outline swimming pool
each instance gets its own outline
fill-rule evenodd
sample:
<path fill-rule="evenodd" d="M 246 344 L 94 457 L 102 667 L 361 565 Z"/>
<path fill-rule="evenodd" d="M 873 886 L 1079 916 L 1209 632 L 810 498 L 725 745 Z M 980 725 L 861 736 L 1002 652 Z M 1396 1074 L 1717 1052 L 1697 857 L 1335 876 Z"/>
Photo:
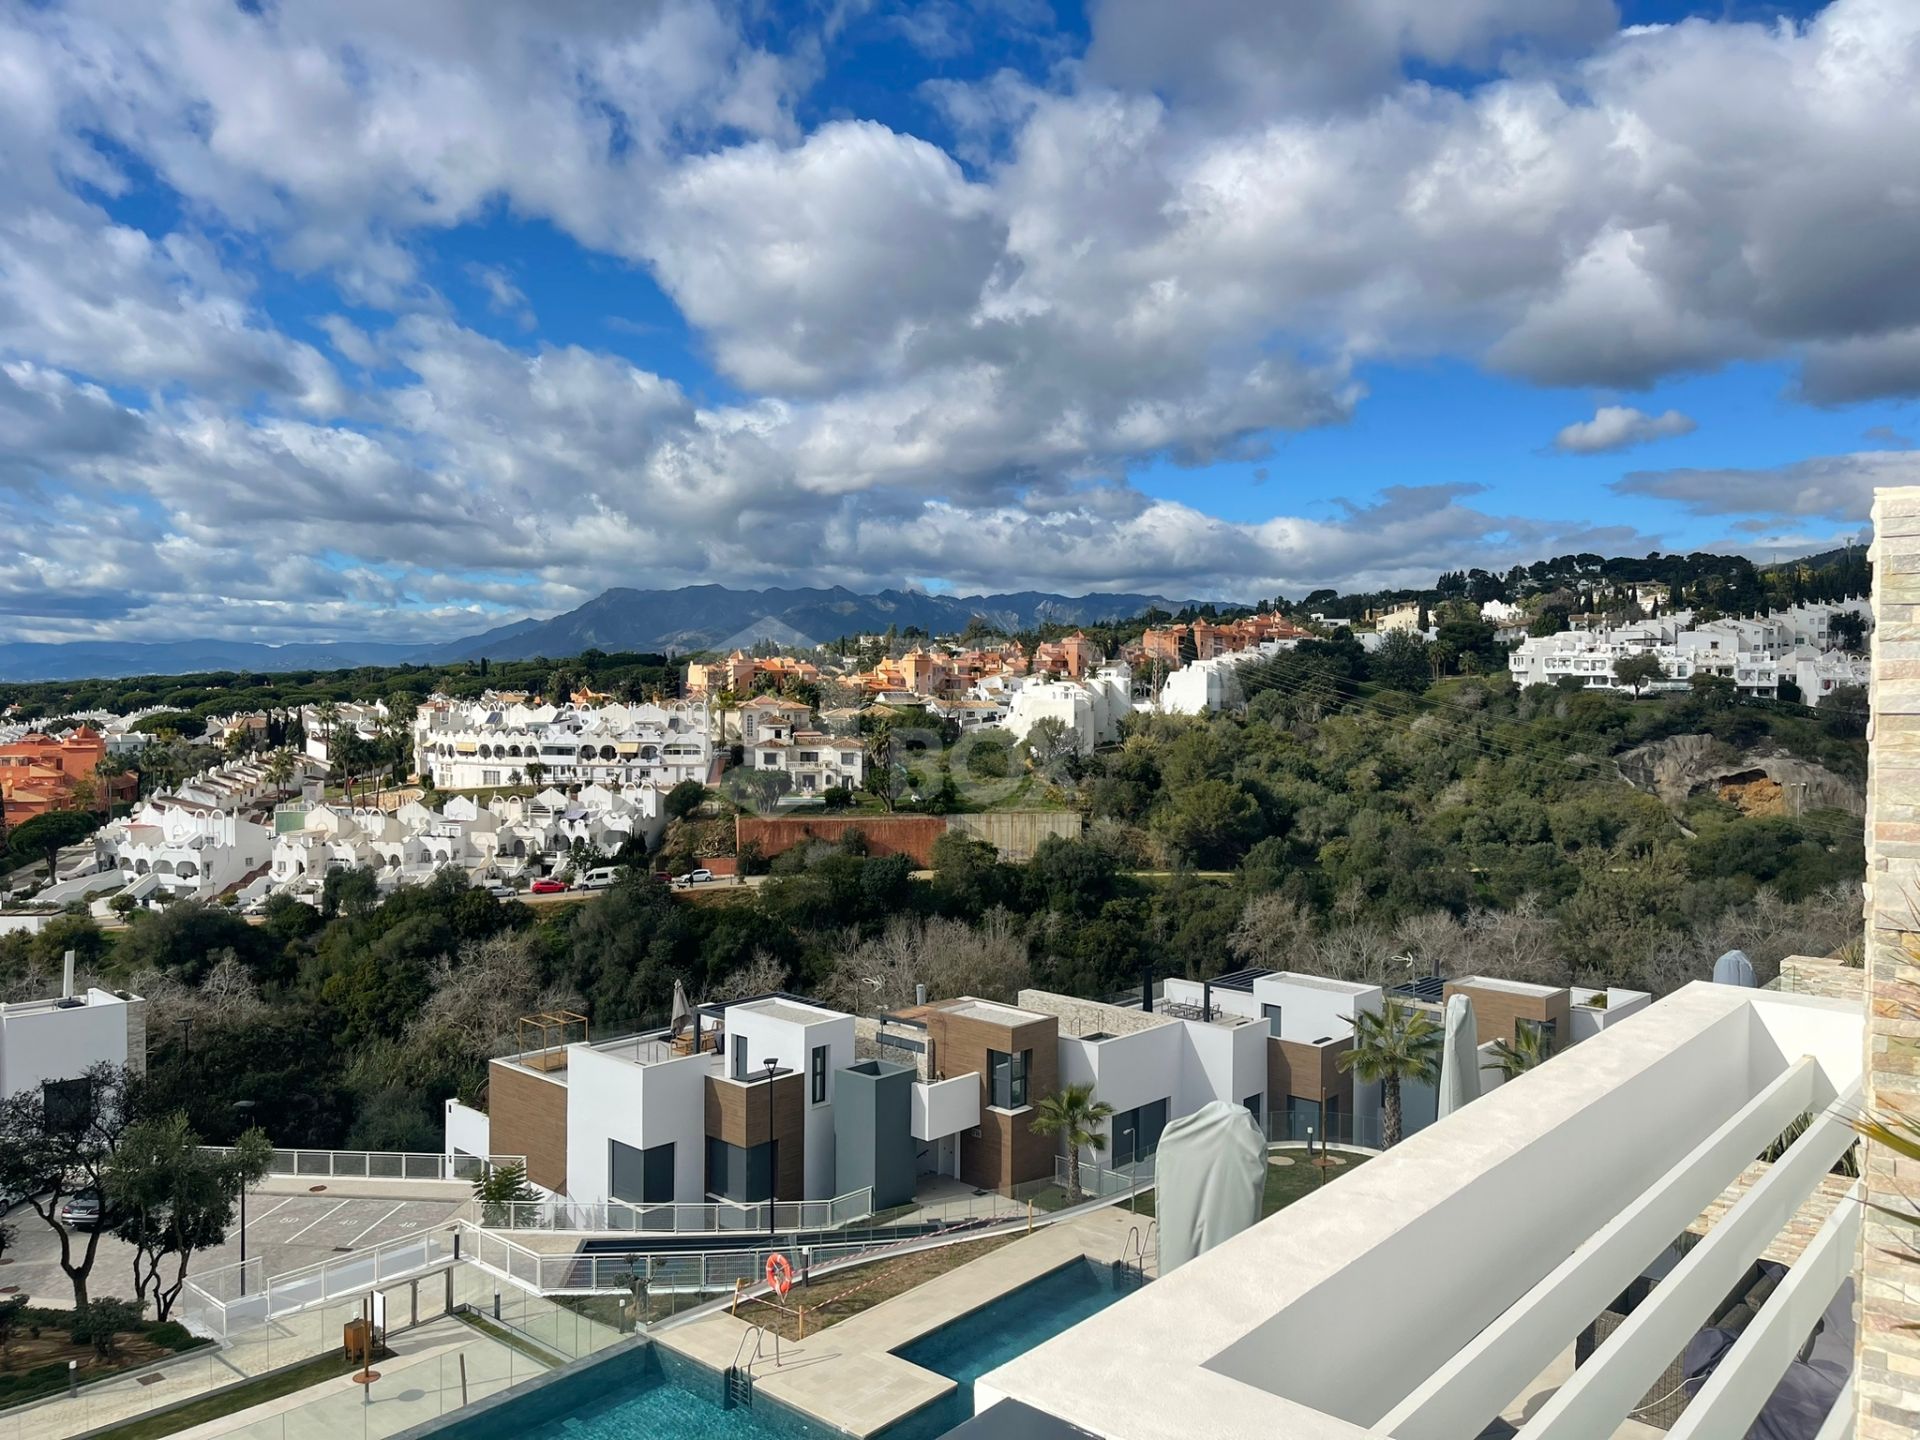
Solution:
<path fill-rule="evenodd" d="M 762 1395 L 750 1407 L 726 1408 L 724 1377 L 655 1344 L 617 1354 L 435 1431 L 436 1440 L 696 1440 L 845 1440 L 840 1432 Z M 957 1381 L 954 1393 L 886 1430 L 884 1440 L 934 1440 L 972 1415 L 975 1379 L 1111 1304 L 1120 1294 L 1112 1266 L 1083 1259 L 1073 1261 L 895 1350 L 899 1357 Z"/>
<path fill-rule="evenodd" d="M 1013 1359 L 1105 1308 L 1120 1297 L 1118 1272 L 1111 1266 L 1081 1257 L 897 1349 L 894 1355 L 959 1382 L 957 1391 L 886 1432 L 886 1440 L 926 1440 L 958 1425 L 973 1415 L 973 1383 L 986 1373 Z"/>

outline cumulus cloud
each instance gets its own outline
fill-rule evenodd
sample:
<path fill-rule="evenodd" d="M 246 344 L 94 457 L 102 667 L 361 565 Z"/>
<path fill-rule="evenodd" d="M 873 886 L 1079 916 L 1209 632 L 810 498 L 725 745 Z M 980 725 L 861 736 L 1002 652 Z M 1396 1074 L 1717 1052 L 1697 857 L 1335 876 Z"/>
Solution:
<path fill-rule="evenodd" d="M 175 615 L 303 633 L 346 617 L 424 627 L 567 605 L 624 580 L 1018 583 L 1262 592 L 1575 549 L 1650 548 L 1660 537 L 1489 513 L 1466 491 L 1393 491 L 1330 520 L 1288 515 L 1286 432 L 1345 423 L 1363 410 L 1369 361 L 1455 356 L 1538 384 L 1627 389 L 1753 357 L 1798 366 L 1796 398 L 1821 405 L 1920 393 L 1920 292 L 1910 265 L 1920 183 L 1920 12 L 1904 0 L 1841 0 L 1801 21 L 1702 21 L 1620 31 L 1610 0 L 1359 0 L 1337 6 L 1101 0 L 1083 56 L 927 90 L 954 147 L 805 99 L 853 6 L 773 43 L 757 9 L 721 0 L 549 4 L 350 0 L 326 8 L 75 0 L 0 17 L 0 480 L 20 545 L 0 592 L 72 616 L 93 596 L 170 596 Z M 711 395 L 599 350 L 545 342 L 513 272 L 440 263 L 443 234 L 500 219 L 557 227 L 599 264 L 645 268 L 721 378 Z M 1621 486 L 1705 513 L 1851 518 L 1874 475 L 1907 473 L 1887 449 L 1761 470 L 1639 472 Z M 1277 518 L 1235 523 L 1131 487 L 1143 462 L 1201 466 L 1225 456 L 1262 463 Z M 1687 417 L 1612 404 L 1560 433 L 1560 449 L 1590 454 L 1687 432 Z M 268 276 L 333 290 L 310 315 L 268 314 Z M 459 299 L 533 326 L 510 347 L 459 324 Z M 138 229 L 117 202 L 151 188 L 169 220 Z M 326 560 L 264 568 L 264 551 Z M 160 624 L 136 604 L 123 629 Z"/>
<path fill-rule="evenodd" d="M 1813 458 L 1772 467 L 1711 469 L 1695 468 L 1632 472 L 1613 485 L 1619 493 L 1652 496 L 1681 503 L 1696 515 L 1732 515 L 1757 514 L 1769 517 L 1827 517 L 1837 520 L 1863 520 L 1869 515 L 1873 491 L 1876 487 L 1920 484 L 1920 455 L 1906 451 L 1877 451 Z"/>
<path fill-rule="evenodd" d="M 1574 454 L 1597 454 L 1613 452 L 1658 440 L 1691 434 L 1698 426 L 1691 417 L 1671 408 L 1657 416 L 1629 406 L 1600 406 L 1591 420 L 1570 424 L 1559 431 L 1554 442 L 1555 450 Z"/>

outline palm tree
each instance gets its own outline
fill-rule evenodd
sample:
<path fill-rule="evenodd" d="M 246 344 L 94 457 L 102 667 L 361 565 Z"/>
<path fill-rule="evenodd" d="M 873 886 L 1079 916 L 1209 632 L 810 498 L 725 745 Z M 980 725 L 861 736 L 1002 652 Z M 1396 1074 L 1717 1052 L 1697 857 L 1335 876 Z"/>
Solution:
<path fill-rule="evenodd" d="M 1074 1083 L 1039 1102 L 1030 1123 L 1031 1129 L 1037 1134 L 1062 1137 L 1067 1147 L 1067 1178 L 1070 1201 L 1081 1199 L 1080 1178 L 1080 1152 L 1082 1148 L 1097 1152 L 1106 1149 L 1107 1137 L 1098 1126 L 1114 1114 L 1112 1105 L 1096 1099 L 1092 1083 Z"/>
<path fill-rule="evenodd" d="M 1383 1149 L 1399 1143 L 1402 1128 L 1401 1085 L 1403 1080 L 1437 1083 L 1444 1046 L 1444 1031 L 1427 1012 L 1396 1000 L 1388 1000 L 1380 1011 L 1363 1011 L 1349 1022 L 1354 1028 L 1353 1046 L 1338 1057 L 1339 1068 L 1353 1071 L 1362 1081 L 1381 1084 Z"/>
<path fill-rule="evenodd" d="M 294 773 L 296 764 L 292 751 L 284 746 L 271 751 L 265 763 L 266 775 L 277 789 L 284 789 Z"/>
<path fill-rule="evenodd" d="M 1492 1056 L 1496 1066 L 1507 1080 L 1511 1080 L 1543 1063 L 1551 1056 L 1551 1043 L 1544 1029 L 1537 1025 L 1521 1025 L 1516 1029 L 1513 1040 L 1497 1040 L 1492 1047 Z"/>
<path fill-rule="evenodd" d="M 528 783 L 537 792 L 540 786 L 540 782 L 547 773 L 548 769 L 545 763 L 537 759 L 526 761 L 523 767 L 523 772 Z"/>

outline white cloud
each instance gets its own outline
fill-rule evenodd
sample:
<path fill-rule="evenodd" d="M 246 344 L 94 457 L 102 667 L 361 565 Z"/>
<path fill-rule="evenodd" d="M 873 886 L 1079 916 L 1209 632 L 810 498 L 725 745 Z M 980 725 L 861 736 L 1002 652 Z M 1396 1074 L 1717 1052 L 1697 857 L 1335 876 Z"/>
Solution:
<path fill-rule="evenodd" d="M 78 0 L 0 18 L 0 465 L 23 553 L 0 576 L 17 605 L 41 586 L 50 614 L 119 605 L 127 628 L 208 615 L 224 625 L 461 624 L 503 606 L 553 610 L 618 580 L 900 580 L 1263 591 L 1579 548 L 1645 547 L 1658 538 L 1485 513 L 1460 492 L 1398 491 L 1356 515 L 1233 523 L 1129 486 L 1140 463 L 1262 456 L 1285 431 L 1344 424 L 1364 402 L 1363 365 L 1376 358 L 1458 356 L 1538 383 L 1630 389 L 1751 356 L 1800 362 L 1800 397 L 1820 404 L 1919 392 L 1920 288 L 1910 266 L 1920 187 L 1920 12 L 1901 0 L 1841 0 L 1805 22 L 1684 24 L 1615 34 L 1608 0 L 1358 0 L 1344 6 L 1097 4 L 1089 53 L 1044 73 L 930 88 L 969 169 L 928 139 L 797 102 L 853 6 L 775 49 L 754 11 L 719 0 L 469 6 L 449 0 L 244 8 L 224 0 Z M 576 346 L 488 341 L 427 285 L 440 232 L 501 217 L 553 224 L 592 253 L 648 268 L 732 389 L 714 403 L 621 358 Z M 1712 513 L 1852 516 L 1872 475 L 1904 472 L 1876 452 L 1763 470 L 1643 472 L 1622 486 Z M 1612 404 L 1560 433 L 1559 448 L 1590 453 L 1686 432 L 1687 417 Z M 254 283 L 270 267 L 334 284 L 344 315 L 270 318 Z M 180 201 L 151 235 L 116 217 L 146 168 Z M 498 314 L 531 317 L 517 273 L 481 266 L 464 272 Z M 1406 78 L 1410 65 L 1485 76 L 1464 90 Z M 74 499 L 109 517 L 89 554 Z M 1288 509 L 1284 453 L 1263 496 Z M 268 571 L 261 554 L 329 557 Z"/>
<path fill-rule="evenodd" d="M 1909 451 L 1871 451 L 1813 458 L 1771 467 L 1710 469 L 1694 468 L 1632 472 L 1613 486 L 1622 493 L 1653 496 L 1679 502 L 1698 515 L 1757 515 L 1776 519 L 1790 517 L 1865 520 L 1868 516 L 1875 487 L 1920 484 L 1920 453 Z"/>
<path fill-rule="evenodd" d="M 1609 405 L 1599 407 L 1592 419 L 1568 425 L 1558 432 L 1553 445 L 1561 452 L 1576 454 L 1599 454 L 1617 451 L 1658 440 L 1691 434 L 1697 427 L 1696 421 L 1673 408 L 1655 416 L 1634 407 Z"/>

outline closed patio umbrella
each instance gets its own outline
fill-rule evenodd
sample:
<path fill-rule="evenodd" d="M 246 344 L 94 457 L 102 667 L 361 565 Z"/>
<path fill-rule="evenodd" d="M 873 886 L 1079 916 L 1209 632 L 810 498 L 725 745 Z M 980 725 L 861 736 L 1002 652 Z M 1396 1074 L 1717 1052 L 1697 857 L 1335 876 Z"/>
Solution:
<path fill-rule="evenodd" d="M 677 1037 L 688 1027 L 692 1019 L 692 1011 L 682 981 L 675 979 L 672 996 L 670 1023 L 670 1033 Z"/>
<path fill-rule="evenodd" d="M 1754 988 L 1757 984 L 1753 965 L 1744 952 L 1736 949 L 1723 954 L 1715 963 L 1712 979 L 1714 983 Z"/>
<path fill-rule="evenodd" d="M 1437 1095 L 1437 1117 L 1444 1117 L 1481 1095 L 1476 1019 L 1470 998 L 1463 994 L 1456 994 L 1447 1001 L 1444 1017 L 1444 1046 Z"/>

